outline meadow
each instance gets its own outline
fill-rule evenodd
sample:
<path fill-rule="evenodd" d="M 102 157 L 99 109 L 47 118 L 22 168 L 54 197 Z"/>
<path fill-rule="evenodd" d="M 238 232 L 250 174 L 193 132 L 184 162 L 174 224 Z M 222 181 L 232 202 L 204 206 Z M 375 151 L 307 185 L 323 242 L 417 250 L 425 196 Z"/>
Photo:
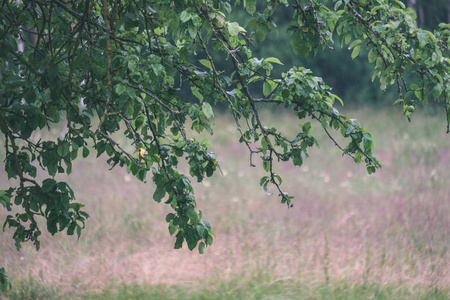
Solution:
<path fill-rule="evenodd" d="M 384 168 L 369 176 L 363 165 L 357 165 L 348 157 L 342 157 L 339 151 L 321 130 L 320 124 L 313 124 L 322 148 L 313 148 L 301 168 L 280 162 L 276 170 L 283 178 L 283 188 L 295 197 L 293 209 L 282 205 L 276 195 L 268 196 L 259 186 L 259 179 L 264 173 L 261 166 L 252 169 L 249 164 L 249 155 L 245 145 L 238 143 L 239 136 L 230 117 L 218 115 L 210 142 L 218 157 L 224 175 L 218 173 L 201 184 L 195 184 L 198 208 L 212 225 L 217 237 L 205 254 L 189 251 L 186 246 L 179 250 L 173 250 L 174 238 L 170 237 L 164 217 L 171 209 L 152 200 L 154 187 L 151 182 L 141 183 L 119 168 L 110 171 L 104 159 L 93 156 L 75 161 L 72 176 L 57 178 L 69 182 L 74 190 L 78 201 L 84 203 L 91 216 L 80 239 L 61 233 L 55 236 L 44 234 L 39 252 L 26 243 L 20 252 L 16 250 L 9 230 L 0 233 L 0 266 L 4 266 L 13 282 L 13 288 L 2 298 L 9 299 L 413 299 L 450 299 L 450 136 L 446 134 L 445 116 L 440 112 L 417 110 L 411 123 L 401 116 L 401 108 L 383 109 L 369 107 L 342 109 L 348 115 L 361 120 L 362 125 L 372 132 L 376 143 L 375 153 Z M 299 129 L 296 119 L 281 109 L 263 116 L 267 123 L 292 134 Z M 0 188 L 9 187 L 6 175 L 0 171 Z M 42 136 L 57 136 L 59 132 L 42 132 Z M 0 217 L 2 223 L 6 214 L 2 210 Z"/>

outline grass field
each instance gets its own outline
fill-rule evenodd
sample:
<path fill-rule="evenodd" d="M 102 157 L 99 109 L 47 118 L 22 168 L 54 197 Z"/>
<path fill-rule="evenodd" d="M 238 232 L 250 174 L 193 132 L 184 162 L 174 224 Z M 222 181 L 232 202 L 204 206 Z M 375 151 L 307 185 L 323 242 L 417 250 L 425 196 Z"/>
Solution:
<path fill-rule="evenodd" d="M 194 251 L 173 249 L 174 238 L 169 236 L 164 217 L 171 209 L 152 200 L 153 185 L 140 183 L 121 169 L 108 170 L 106 163 L 93 157 L 75 162 L 71 178 L 60 177 L 72 185 L 78 201 L 84 203 L 91 216 L 80 240 L 60 234 L 53 237 L 44 234 L 40 251 L 36 252 L 31 245 L 25 245 L 20 253 L 15 250 L 10 231 L 0 232 L 0 265 L 6 268 L 14 286 L 4 297 L 11 299 L 450 299 L 450 136 L 445 134 L 446 125 L 444 115 L 418 111 L 410 124 L 396 110 L 351 109 L 345 113 L 362 121 L 362 125 L 371 130 L 376 141 L 375 153 L 384 167 L 369 177 L 363 165 L 357 165 L 348 157 L 343 157 L 316 124 L 316 130 L 322 149 L 312 149 L 302 168 L 280 163 L 276 172 L 282 175 L 284 189 L 296 197 L 293 208 L 288 209 L 274 196 L 267 196 L 258 184 L 263 172 L 262 167 L 251 168 L 245 146 L 238 143 L 238 135 L 229 118 L 218 117 L 211 142 L 224 172 L 207 179 L 203 185 L 195 184 L 198 207 L 212 226 L 218 238 L 203 256 Z M 282 111 L 264 115 L 265 120 L 293 133 L 299 128 L 295 119 Z M 0 187 L 5 188 L 9 184 L 4 173 L 0 173 Z M 0 218 L 3 222 L 5 213 L 1 211 Z"/>

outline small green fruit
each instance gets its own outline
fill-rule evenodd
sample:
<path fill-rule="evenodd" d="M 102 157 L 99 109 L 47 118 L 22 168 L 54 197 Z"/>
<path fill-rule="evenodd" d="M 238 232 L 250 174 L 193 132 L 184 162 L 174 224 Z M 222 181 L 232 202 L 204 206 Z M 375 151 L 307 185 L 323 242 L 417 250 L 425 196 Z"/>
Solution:
<path fill-rule="evenodd" d="M 414 113 L 415 107 L 411 105 L 407 107 L 407 111 L 412 113 L 413 111 Z"/>

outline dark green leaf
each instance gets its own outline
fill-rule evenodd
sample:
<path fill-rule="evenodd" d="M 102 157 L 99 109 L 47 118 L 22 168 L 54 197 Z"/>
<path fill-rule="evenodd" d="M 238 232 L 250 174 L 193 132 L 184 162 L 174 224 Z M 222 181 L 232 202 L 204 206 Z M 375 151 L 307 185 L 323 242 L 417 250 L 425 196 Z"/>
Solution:
<path fill-rule="evenodd" d="M 263 160 L 263 169 L 267 172 L 269 172 L 271 165 L 269 160 Z"/>
<path fill-rule="evenodd" d="M 204 254 L 204 253 L 206 246 L 204 242 L 201 242 L 198 247 L 199 252 L 200 254 Z"/>
<path fill-rule="evenodd" d="M 312 48 L 310 43 L 304 40 L 303 37 L 303 32 L 299 31 L 295 31 L 292 35 L 290 39 L 290 43 L 293 49 L 296 54 L 302 57 L 307 57 Z"/>
<path fill-rule="evenodd" d="M 86 158 L 89 154 L 90 151 L 89 151 L 87 147 L 84 146 L 83 149 L 82 154 L 83 158 Z"/>
<path fill-rule="evenodd" d="M 68 155 L 70 151 L 70 144 L 67 142 L 63 142 L 58 145 L 57 152 L 60 157 L 64 157 L 68 156 Z"/>
<path fill-rule="evenodd" d="M 171 223 L 169 225 L 169 234 L 172 235 L 176 232 L 177 228 L 176 226 Z"/>
<path fill-rule="evenodd" d="M 160 202 L 164 197 L 166 192 L 163 186 L 159 185 L 157 185 L 157 187 L 153 195 L 153 199 L 157 202 Z"/>
<path fill-rule="evenodd" d="M 45 179 L 42 184 L 42 192 L 44 193 L 48 193 L 52 191 L 56 185 L 56 181 L 50 178 L 46 179 Z"/>
<path fill-rule="evenodd" d="M 182 248 L 182 245 L 184 241 L 184 236 L 179 232 L 177 235 L 176 241 L 174 247 L 174 249 L 178 249 Z"/>

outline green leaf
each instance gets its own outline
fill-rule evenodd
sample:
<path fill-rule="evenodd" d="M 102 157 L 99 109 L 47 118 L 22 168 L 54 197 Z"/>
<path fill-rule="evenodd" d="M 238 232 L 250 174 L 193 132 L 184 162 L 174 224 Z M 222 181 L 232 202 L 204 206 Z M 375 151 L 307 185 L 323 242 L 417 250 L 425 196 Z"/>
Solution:
<path fill-rule="evenodd" d="M 441 84 L 439 83 L 435 85 L 432 89 L 432 94 L 435 99 L 439 99 L 441 95 L 444 90 L 444 86 Z"/>
<path fill-rule="evenodd" d="M 67 142 L 63 142 L 58 145 L 57 152 L 60 157 L 65 157 L 69 155 L 70 149 L 70 144 Z"/>
<path fill-rule="evenodd" d="M 302 131 L 306 134 L 307 134 L 311 133 L 312 129 L 311 123 L 309 122 L 305 123 L 302 127 Z"/>
<path fill-rule="evenodd" d="M 136 176 L 140 181 L 145 182 L 145 178 L 147 173 L 147 170 L 145 169 L 140 169 Z"/>
<path fill-rule="evenodd" d="M 114 150 L 112 146 L 110 145 L 112 144 L 106 144 L 105 150 L 108 155 L 108 156 L 112 156 L 114 152 Z"/>
<path fill-rule="evenodd" d="M 260 186 L 264 186 L 262 185 L 267 181 L 269 177 L 267 176 L 263 176 L 260 181 Z"/>
<path fill-rule="evenodd" d="M 201 242 L 198 247 L 198 250 L 200 254 L 204 254 L 206 246 L 204 242 Z"/>
<path fill-rule="evenodd" d="M 246 32 L 244 28 L 240 26 L 237 22 L 230 22 L 232 23 L 228 23 L 227 26 L 229 32 L 231 36 L 236 36 L 240 33 L 238 32 Z"/>
<path fill-rule="evenodd" d="M 248 13 L 250 14 L 254 14 L 256 10 L 256 0 L 244 0 L 244 6 Z"/>
<path fill-rule="evenodd" d="M 266 154 L 268 149 L 268 145 L 266 137 L 263 137 L 261 140 L 261 147 L 262 147 L 261 151 L 262 151 L 264 155 Z"/>
<path fill-rule="evenodd" d="M 361 40 L 359 39 L 354 41 L 350 44 L 349 49 L 349 50 L 352 49 L 357 45 L 361 43 Z"/>
<path fill-rule="evenodd" d="M 67 235 L 73 235 L 77 224 L 75 223 L 77 222 L 72 222 L 67 229 Z"/>
<path fill-rule="evenodd" d="M 198 216 L 196 212 L 192 209 L 188 209 L 186 212 L 187 216 L 188 214 L 189 219 L 195 223 L 198 221 Z"/>
<path fill-rule="evenodd" d="M 306 58 L 311 50 L 312 48 L 311 44 L 307 41 L 303 40 L 303 34 L 301 31 L 297 31 L 292 34 L 290 41 L 291 46 L 296 54 L 304 58 Z"/>
<path fill-rule="evenodd" d="M 48 178 L 44 180 L 42 184 L 42 192 L 45 193 L 50 193 L 48 192 L 52 191 L 56 184 L 56 181 L 54 179 Z"/>
<path fill-rule="evenodd" d="M 359 55 L 360 49 L 362 47 L 358 46 L 354 48 L 351 55 L 351 58 L 354 59 Z"/>
<path fill-rule="evenodd" d="M 23 199 L 24 198 L 18 195 L 14 198 L 14 204 L 18 206 L 22 204 Z"/>
<path fill-rule="evenodd" d="M 83 158 L 86 158 L 89 154 L 90 152 L 87 147 L 83 146 L 83 149 L 82 154 Z"/>
<path fill-rule="evenodd" d="M 213 234 L 213 233 L 211 230 L 210 233 L 207 237 L 206 240 L 206 244 L 210 246 L 210 244 L 211 246 L 213 242 L 213 238 L 211 234 Z"/>
<path fill-rule="evenodd" d="M 168 229 L 169 229 L 169 233 L 171 236 L 176 232 L 177 228 L 177 226 L 176 226 L 171 223 L 170 222 Z"/>
<path fill-rule="evenodd" d="M 424 31 L 420 30 L 416 33 L 417 37 L 417 38 L 419 42 L 419 46 L 422 48 L 426 45 L 428 36 Z"/>
<path fill-rule="evenodd" d="M 345 136 L 347 136 L 354 132 L 355 128 L 352 124 L 351 126 L 348 126 L 345 131 Z"/>
<path fill-rule="evenodd" d="M 282 183 L 282 179 L 279 175 L 275 174 L 274 173 L 274 178 L 278 180 L 278 184 L 281 185 Z"/>
<path fill-rule="evenodd" d="M 376 61 L 377 57 L 378 57 L 377 52 L 375 49 L 371 49 L 368 54 L 368 59 L 369 63 L 372 63 Z"/>
<path fill-rule="evenodd" d="M 263 188 L 266 194 L 270 196 L 271 195 L 273 194 L 268 190 L 268 189 L 267 187 L 269 183 L 269 181 L 267 181 L 263 186 Z"/>
<path fill-rule="evenodd" d="M 165 189 L 161 185 L 157 185 L 157 187 L 153 195 L 153 197 L 154 201 L 159 202 L 163 199 L 166 193 Z"/>
<path fill-rule="evenodd" d="M 104 141 L 100 141 L 97 145 L 97 158 L 101 156 L 106 149 L 106 143 Z"/>
<path fill-rule="evenodd" d="M 214 118 L 214 113 L 212 108 L 210 104 L 206 102 L 205 101 L 202 105 L 202 111 L 208 120 L 213 120 Z"/>
<path fill-rule="evenodd" d="M 180 234 L 180 231 L 177 235 L 176 241 L 174 247 L 174 249 L 178 249 L 182 248 L 182 245 L 184 241 L 184 236 Z"/>
<path fill-rule="evenodd" d="M 398 99 L 392 104 L 395 105 L 401 103 L 405 100 L 401 99 Z"/>
<path fill-rule="evenodd" d="M 297 149 L 298 150 L 294 151 L 293 150 L 292 161 L 295 166 L 301 166 L 303 162 L 303 157 L 302 159 L 301 151 L 300 151 Z"/>
<path fill-rule="evenodd" d="M 126 91 L 126 87 L 123 85 L 119 84 L 115 86 L 115 91 L 119 96 L 125 92 Z"/>
<path fill-rule="evenodd" d="M 200 59 L 199 61 L 201 64 L 209 69 L 213 69 L 212 68 L 210 61 L 205 59 Z"/>
<path fill-rule="evenodd" d="M 263 88 L 263 92 L 264 96 L 267 96 L 271 94 L 276 87 L 277 84 L 274 81 L 270 80 L 266 80 L 268 81 L 264 81 Z"/>
<path fill-rule="evenodd" d="M 358 152 L 357 150 L 354 157 L 354 161 L 359 164 L 360 162 L 361 164 L 362 158 L 362 152 L 358 150 Z"/>
<path fill-rule="evenodd" d="M 167 221 L 165 222 L 170 222 L 171 220 L 175 218 L 175 214 L 172 213 L 168 213 L 170 214 L 167 214 L 165 220 Z"/>
<path fill-rule="evenodd" d="M 364 148 L 366 152 L 368 151 L 372 151 L 374 147 L 374 145 L 372 137 L 369 133 L 363 133 L 363 142 Z"/>
<path fill-rule="evenodd" d="M 267 57 L 269 58 L 265 58 L 264 61 L 267 62 L 279 64 L 279 65 L 283 65 L 283 64 L 278 58 L 272 57 Z"/>
<path fill-rule="evenodd" d="M 269 172 L 271 166 L 270 161 L 271 160 L 266 159 L 264 160 L 263 161 L 263 169 L 267 172 Z"/>
<path fill-rule="evenodd" d="M 268 31 L 267 26 L 261 25 L 263 24 L 258 23 L 256 27 L 255 32 L 257 38 L 260 43 L 264 41 L 268 33 Z"/>
<path fill-rule="evenodd" d="M 214 236 L 215 236 L 214 232 L 211 230 L 211 226 L 209 222 L 205 221 L 201 221 L 201 222 L 203 225 L 208 231 L 208 232 Z"/>
<path fill-rule="evenodd" d="M 328 126 L 327 117 L 323 116 L 320 118 L 321 125 L 325 130 Z"/>
<path fill-rule="evenodd" d="M 198 233 L 201 238 L 205 232 L 205 227 L 204 229 L 203 225 L 196 225 L 196 227 L 197 233 Z"/>
<path fill-rule="evenodd" d="M 77 234 L 78 240 L 80 238 L 81 234 L 82 227 L 78 225 L 77 226 Z"/>
<path fill-rule="evenodd" d="M 160 64 L 153 64 L 152 67 L 152 69 L 156 76 L 160 76 L 163 72 L 164 70 L 164 66 Z"/>
<path fill-rule="evenodd" d="M 10 202 L 10 193 L 6 190 L 0 190 L 0 202 L 3 206 L 4 208 L 8 209 Z"/>
<path fill-rule="evenodd" d="M 190 20 L 192 16 L 192 14 L 186 10 L 185 10 L 181 12 L 180 16 L 180 20 L 183 24 L 184 23 Z"/>
<path fill-rule="evenodd" d="M 200 101 L 201 102 L 202 102 L 204 98 L 202 94 L 200 92 L 198 87 L 191 85 L 191 90 L 195 97 L 196 96 Z"/>
<path fill-rule="evenodd" d="M 192 251 L 197 245 L 198 241 L 193 235 L 188 234 L 185 238 L 188 246 L 188 249 Z"/>
<path fill-rule="evenodd" d="M 412 83 L 411 85 L 410 83 L 410 89 L 414 91 L 418 90 L 419 88 L 419 87 L 416 83 Z"/>

